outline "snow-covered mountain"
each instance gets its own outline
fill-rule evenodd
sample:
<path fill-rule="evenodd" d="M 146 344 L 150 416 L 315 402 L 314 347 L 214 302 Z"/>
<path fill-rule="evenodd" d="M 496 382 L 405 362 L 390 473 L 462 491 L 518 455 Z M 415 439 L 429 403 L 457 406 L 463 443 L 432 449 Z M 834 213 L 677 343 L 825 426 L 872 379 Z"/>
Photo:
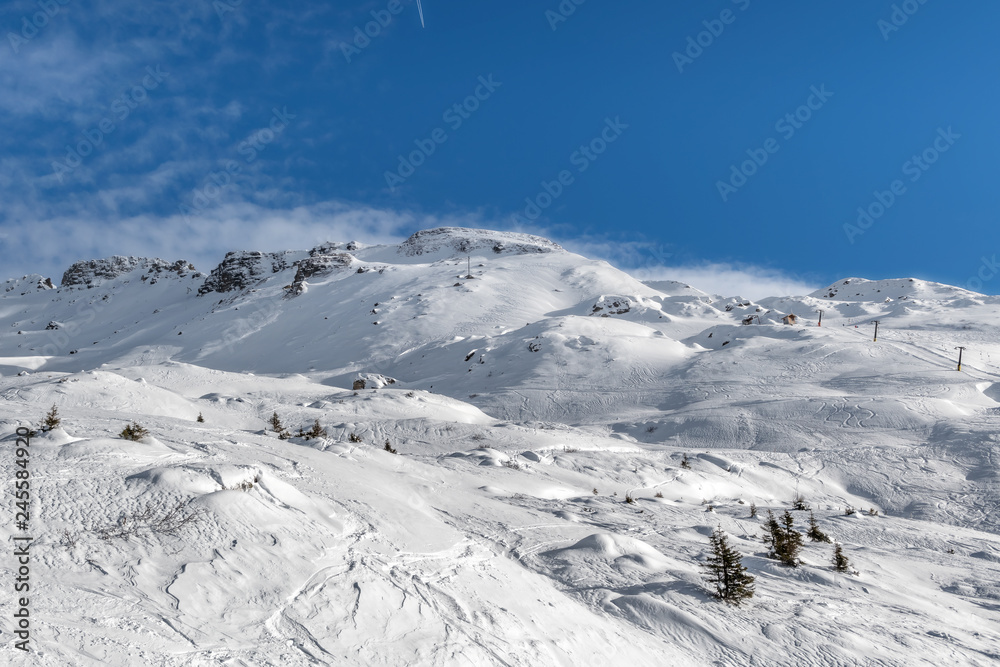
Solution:
<path fill-rule="evenodd" d="M 0 298 L 0 435 L 11 445 L 17 426 L 35 426 L 54 403 L 63 425 L 32 440 L 33 648 L 28 664 L 131 664 L 820 665 L 994 664 L 1000 657 L 1000 463 L 996 456 L 1000 413 L 1000 299 L 926 281 L 844 279 L 812 294 L 759 300 L 709 295 L 681 282 L 640 282 L 602 261 L 588 260 L 538 236 L 444 227 L 420 232 L 398 245 L 327 243 L 307 251 L 233 251 L 204 273 L 183 260 L 119 257 L 78 262 L 56 283 L 36 274 L 5 282 Z M 749 504 L 782 513 L 801 494 L 826 532 L 842 543 L 858 574 L 835 574 L 828 543 L 807 543 L 798 569 L 769 560 Z M 725 529 L 757 580 L 757 596 L 736 609 L 710 599 L 699 572 L 713 527 Z M 194 519 L 171 532 L 154 521 L 180 502 Z M 141 443 L 116 437 L 133 419 L 151 431 Z M 294 436 L 278 439 L 267 421 L 276 411 Z M 9 665 L 27 660 L 9 641 L 0 652 Z M 318 420 L 326 436 L 294 437 Z M 14 479 L 14 456 L 0 460 L 6 479 Z M 962 372 L 956 371 L 958 345 L 965 347 Z M 2 631 L 15 629 L 6 611 Z M 5 537 L 20 534 L 8 520 Z M 0 572 L 14 576 L 10 558 Z"/>

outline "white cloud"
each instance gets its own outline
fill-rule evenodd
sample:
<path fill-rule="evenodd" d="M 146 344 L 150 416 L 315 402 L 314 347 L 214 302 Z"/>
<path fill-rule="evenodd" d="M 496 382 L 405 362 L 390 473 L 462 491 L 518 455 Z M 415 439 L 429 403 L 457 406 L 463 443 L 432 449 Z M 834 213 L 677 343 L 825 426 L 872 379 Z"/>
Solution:
<path fill-rule="evenodd" d="M 327 241 L 359 241 L 370 244 L 399 242 L 415 230 L 443 226 L 482 226 L 468 217 L 426 215 L 333 202 L 282 209 L 266 208 L 249 202 L 217 205 L 188 221 L 180 214 L 163 217 L 144 215 L 111 220 L 98 216 L 82 218 L 66 216 L 42 220 L 21 219 L 16 226 L 4 227 L 5 238 L 0 240 L 10 261 L 5 261 L 3 279 L 30 273 L 38 273 L 58 279 L 69 265 L 76 261 L 119 255 L 158 257 L 169 260 L 186 259 L 206 273 L 216 266 L 229 250 L 277 251 L 287 249 L 308 249 Z"/>
<path fill-rule="evenodd" d="M 736 265 L 712 263 L 682 266 L 667 266 L 626 270 L 632 275 L 641 280 L 674 280 L 688 284 L 704 292 L 725 296 L 740 296 L 756 300 L 773 296 L 799 296 L 808 294 L 824 286 L 817 283 L 809 283 L 798 278 L 773 269 L 748 265 Z"/>

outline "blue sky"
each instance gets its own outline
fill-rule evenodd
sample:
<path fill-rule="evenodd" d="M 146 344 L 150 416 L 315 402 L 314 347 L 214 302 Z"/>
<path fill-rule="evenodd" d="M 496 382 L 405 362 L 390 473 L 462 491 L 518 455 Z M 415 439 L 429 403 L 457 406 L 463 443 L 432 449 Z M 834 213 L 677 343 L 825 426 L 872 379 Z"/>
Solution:
<path fill-rule="evenodd" d="M 127 3 L 116 0 L 15 0 L 0 8 L 1 28 L 0 241 L 5 277 L 32 271 L 56 276 L 76 259 L 124 253 L 187 259 L 207 271 L 227 250 L 303 248 L 325 240 L 390 241 L 426 227 L 445 224 L 512 229 L 545 235 L 573 249 L 606 259 L 645 278 L 681 278 L 705 289 L 758 296 L 821 287 L 841 277 L 920 277 L 1000 293 L 997 164 L 1000 146 L 996 117 L 1000 50 L 994 36 L 1000 5 L 982 0 L 958 7 L 940 0 L 767 3 L 751 0 L 684 3 L 625 0 L 470 2 L 424 0 L 425 28 L 412 1 L 270 3 L 253 0 Z"/>

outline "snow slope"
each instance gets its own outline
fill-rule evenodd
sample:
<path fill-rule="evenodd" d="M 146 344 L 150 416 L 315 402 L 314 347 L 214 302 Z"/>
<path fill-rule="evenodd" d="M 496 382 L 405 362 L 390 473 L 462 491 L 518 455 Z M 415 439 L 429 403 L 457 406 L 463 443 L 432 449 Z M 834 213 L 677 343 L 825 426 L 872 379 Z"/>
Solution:
<path fill-rule="evenodd" d="M 36 425 L 54 403 L 64 420 L 61 428 L 32 440 L 32 655 L 24 656 L 6 641 L 0 651 L 5 664 L 659 665 L 989 665 L 1000 659 L 1000 463 L 996 458 L 1000 392 L 998 299 L 924 281 L 846 279 L 810 295 L 752 301 L 711 296 L 678 282 L 641 283 L 603 262 L 588 260 L 536 236 L 446 227 L 420 232 L 396 247 L 333 242 L 307 251 L 232 252 L 220 266 L 202 274 L 183 261 L 117 257 L 74 264 L 56 289 L 37 275 L 7 282 L 0 301 L 0 439 L 12 446 L 16 426 Z M 842 544 L 857 573 L 833 573 L 830 544 L 806 543 L 802 567 L 790 569 L 769 560 L 749 504 L 782 513 L 798 494 L 805 498 L 825 531 Z M 699 572 L 713 527 L 725 529 L 757 580 L 757 595 L 744 607 L 730 608 L 709 598 Z M 320 421 L 325 437 L 278 439 L 266 422 L 275 411 L 292 433 Z M 116 437 L 134 419 L 152 434 L 137 444 Z M 190 522 L 165 533 L 161 520 L 177 505 Z M 0 630 L 12 632 L 12 600 L 0 598 Z M 0 558 L 0 575 L 11 581 L 14 561 Z M 14 459 L 0 458 L 5 479 L 14 478 Z M 956 371 L 957 345 L 967 346 L 962 372 Z M 0 528 L 6 538 L 20 534 L 9 519 Z M 780 324 L 787 313 L 799 315 L 798 325 Z"/>

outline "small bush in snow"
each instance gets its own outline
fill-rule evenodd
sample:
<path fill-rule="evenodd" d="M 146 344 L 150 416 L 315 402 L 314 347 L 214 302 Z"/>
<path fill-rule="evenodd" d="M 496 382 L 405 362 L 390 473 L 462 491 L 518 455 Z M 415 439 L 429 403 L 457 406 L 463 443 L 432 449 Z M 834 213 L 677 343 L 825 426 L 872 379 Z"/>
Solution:
<path fill-rule="evenodd" d="M 359 443 L 363 442 L 362 438 L 355 433 L 350 433 L 348 437 L 349 442 L 354 443 Z"/>
<path fill-rule="evenodd" d="M 848 505 L 845 509 L 845 515 L 849 516 L 853 515 L 857 512 L 856 511 L 853 507 L 849 506 Z"/>
<path fill-rule="evenodd" d="M 630 504 L 635 504 L 635 500 L 633 496 L 629 493 L 626 493 L 625 499 L 625 503 Z"/>
<path fill-rule="evenodd" d="M 384 447 L 384 451 L 385 451 L 392 454 L 397 454 L 397 450 L 391 446 L 390 441 L 387 439 L 385 442 Z"/>
<path fill-rule="evenodd" d="M 139 441 L 144 437 L 149 436 L 149 431 L 134 421 L 132 424 L 127 425 L 119 435 L 121 438 L 132 441 Z"/>
<path fill-rule="evenodd" d="M 197 423 L 203 423 L 206 421 L 205 420 L 201 412 L 200 411 L 196 419 Z"/>
<path fill-rule="evenodd" d="M 793 509 L 800 511 L 809 511 L 810 509 L 808 505 L 806 504 L 805 499 L 801 494 L 798 494 L 793 501 Z"/>
<path fill-rule="evenodd" d="M 687 454 L 685 453 L 682 458 L 682 460 L 680 466 L 685 469 L 690 469 L 691 467 Z"/>
<path fill-rule="evenodd" d="M 751 502 L 750 507 L 750 518 L 756 518 L 757 516 L 757 508 L 754 502 Z"/>
<path fill-rule="evenodd" d="M 132 537 L 137 537 L 145 533 L 156 535 L 174 535 L 184 528 L 198 523 L 206 513 L 203 509 L 189 511 L 190 500 L 178 502 L 174 507 L 167 508 L 149 503 L 144 509 L 135 511 L 131 514 L 122 514 L 118 521 L 115 525 L 97 530 L 97 535 L 103 540 L 120 539 L 128 540 Z"/>

